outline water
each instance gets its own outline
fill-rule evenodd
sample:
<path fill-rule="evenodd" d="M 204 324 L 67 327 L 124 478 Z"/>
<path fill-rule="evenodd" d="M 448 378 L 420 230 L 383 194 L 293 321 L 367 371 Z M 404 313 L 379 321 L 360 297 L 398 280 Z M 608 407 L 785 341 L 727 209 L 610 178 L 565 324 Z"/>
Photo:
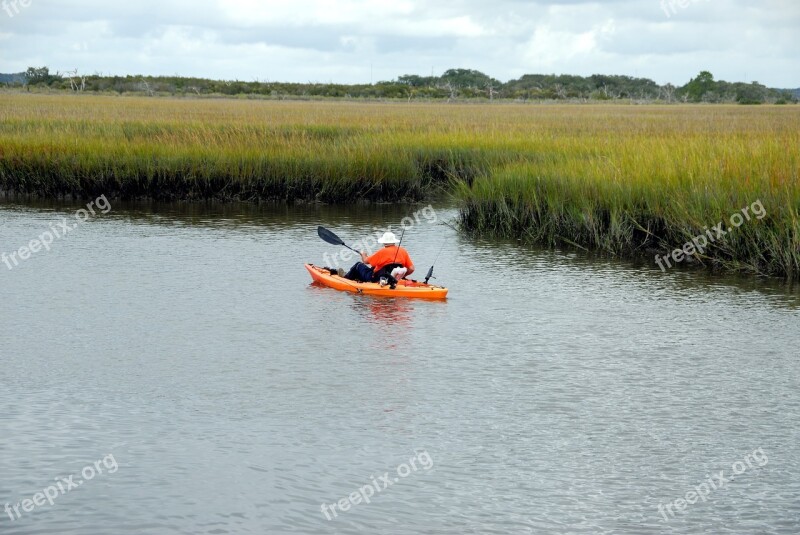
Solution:
<path fill-rule="evenodd" d="M 800 529 L 800 292 L 780 282 L 676 270 L 665 274 L 649 266 L 469 238 L 441 223 L 456 217 L 453 208 L 437 207 L 438 224 L 421 221 L 404 239 L 422 274 L 443 246 L 435 274 L 452 290 L 447 302 L 374 299 L 312 286 L 302 265 L 339 252 L 315 237 L 321 223 L 352 243 L 377 226 L 395 225 L 421 207 L 115 206 L 110 213 L 93 218 L 10 270 L 0 263 L 0 505 L 11 504 L 12 514 L 0 512 L 0 532 L 9 534 L 206 533 L 687 533 L 797 533 Z M 0 252 L 12 253 L 80 206 L 0 205 Z M 14 505 L 66 477 L 95 477 L 12 520 Z M 741 475 L 679 511 L 673 503 L 720 472 L 728 480 L 735 462 Z M 327 519 L 322 509 L 373 483 L 380 489 L 373 497 Z"/>

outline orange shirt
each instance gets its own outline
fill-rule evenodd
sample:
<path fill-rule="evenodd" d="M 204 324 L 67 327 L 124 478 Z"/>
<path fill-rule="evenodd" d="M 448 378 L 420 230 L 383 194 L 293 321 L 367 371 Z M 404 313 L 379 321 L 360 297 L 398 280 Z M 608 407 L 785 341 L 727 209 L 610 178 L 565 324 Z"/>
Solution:
<path fill-rule="evenodd" d="M 391 247 L 383 247 L 367 259 L 368 263 L 373 266 L 375 274 L 384 267 L 392 263 L 402 264 L 405 268 L 413 269 L 413 264 L 405 248 L 396 246 Z"/>

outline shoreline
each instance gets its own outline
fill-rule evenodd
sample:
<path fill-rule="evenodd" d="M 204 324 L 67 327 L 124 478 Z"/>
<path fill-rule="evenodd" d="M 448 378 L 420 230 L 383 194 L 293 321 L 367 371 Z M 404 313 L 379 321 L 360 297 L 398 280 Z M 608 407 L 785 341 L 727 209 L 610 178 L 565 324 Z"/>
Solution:
<path fill-rule="evenodd" d="M 553 247 L 567 245 L 625 258 L 656 250 L 663 257 L 742 207 L 761 201 L 767 215 L 712 243 L 693 259 L 712 268 L 800 279 L 800 156 L 789 147 L 800 146 L 800 107 L 712 105 L 688 107 L 598 105 L 588 106 L 464 106 L 286 102 L 134 98 L 104 99 L 0 94 L 0 197 L 22 199 L 85 199 L 105 195 L 111 200 L 312 204 L 382 204 L 426 202 L 444 196 L 457 201 L 463 230 Z"/>

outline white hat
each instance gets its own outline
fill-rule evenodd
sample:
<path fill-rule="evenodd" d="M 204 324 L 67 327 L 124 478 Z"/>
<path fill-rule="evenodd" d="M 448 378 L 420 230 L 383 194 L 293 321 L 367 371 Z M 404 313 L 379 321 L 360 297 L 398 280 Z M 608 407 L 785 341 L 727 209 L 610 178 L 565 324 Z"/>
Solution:
<path fill-rule="evenodd" d="M 396 237 L 394 233 L 390 232 L 386 232 L 377 242 L 384 245 L 393 244 L 398 244 L 399 242 Z"/>

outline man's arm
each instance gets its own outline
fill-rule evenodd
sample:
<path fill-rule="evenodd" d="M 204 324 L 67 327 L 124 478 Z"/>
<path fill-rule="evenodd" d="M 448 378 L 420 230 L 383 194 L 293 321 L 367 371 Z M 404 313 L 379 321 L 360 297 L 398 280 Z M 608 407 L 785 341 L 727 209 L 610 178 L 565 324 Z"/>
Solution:
<path fill-rule="evenodd" d="M 408 254 L 406 252 L 407 268 L 407 272 L 405 276 L 406 277 L 410 277 L 410 275 L 414 273 L 415 269 L 415 267 Z"/>

